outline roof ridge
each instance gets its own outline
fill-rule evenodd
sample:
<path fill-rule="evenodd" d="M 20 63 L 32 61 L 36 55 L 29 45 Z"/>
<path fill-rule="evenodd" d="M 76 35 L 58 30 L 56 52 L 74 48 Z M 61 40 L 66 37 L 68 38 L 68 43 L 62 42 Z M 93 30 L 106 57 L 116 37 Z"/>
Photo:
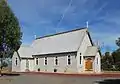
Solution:
<path fill-rule="evenodd" d="M 30 47 L 30 45 L 28 45 L 22 44 L 21 47 Z"/>
<path fill-rule="evenodd" d="M 70 30 L 57 33 L 53 34 L 47 35 L 41 37 L 37 37 L 36 40 L 39 39 L 52 36 L 62 34 L 71 32 L 81 30 L 86 29 L 88 28 L 84 27 L 82 28 L 78 28 Z"/>

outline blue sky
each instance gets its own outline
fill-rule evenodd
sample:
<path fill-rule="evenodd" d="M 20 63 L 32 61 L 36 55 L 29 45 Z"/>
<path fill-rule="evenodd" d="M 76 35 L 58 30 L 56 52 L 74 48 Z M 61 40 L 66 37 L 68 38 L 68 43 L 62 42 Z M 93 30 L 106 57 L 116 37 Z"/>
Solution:
<path fill-rule="evenodd" d="M 89 23 L 89 31 L 94 42 L 100 41 L 99 42 L 99 43 L 101 46 L 103 51 L 109 50 L 110 51 L 114 50 L 116 48 L 115 41 L 119 36 L 120 38 L 120 1 L 118 0 L 8 0 L 8 3 L 13 11 L 17 17 L 19 21 L 23 34 L 23 38 L 22 40 L 23 44 L 31 44 L 34 39 L 34 35 L 38 36 L 36 37 L 42 36 L 48 34 L 52 34 L 58 32 L 69 30 L 77 28 L 85 27 L 86 25 L 86 21 L 90 22 Z"/>

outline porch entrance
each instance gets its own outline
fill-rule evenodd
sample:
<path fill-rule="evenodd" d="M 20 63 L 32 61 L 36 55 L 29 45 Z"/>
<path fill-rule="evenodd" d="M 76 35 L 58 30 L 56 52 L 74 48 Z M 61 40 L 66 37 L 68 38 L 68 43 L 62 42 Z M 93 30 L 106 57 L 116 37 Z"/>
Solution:
<path fill-rule="evenodd" d="M 89 57 L 90 58 L 85 58 L 85 71 L 93 71 L 93 59 Z"/>

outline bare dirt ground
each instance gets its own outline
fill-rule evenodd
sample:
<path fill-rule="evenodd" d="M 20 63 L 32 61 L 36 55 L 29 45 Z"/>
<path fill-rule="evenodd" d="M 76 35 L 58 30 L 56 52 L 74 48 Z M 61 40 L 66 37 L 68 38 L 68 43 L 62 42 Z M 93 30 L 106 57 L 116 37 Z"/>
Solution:
<path fill-rule="evenodd" d="M 100 77 L 90 76 L 92 77 L 88 76 L 89 77 L 85 76 L 60 76 L 52 75 L 48 75 L 38 74 L 40 75 L 34 74 L 23 74 L 19 76 L 6 76 L 0 77 L 0 84 L 96 84 L 95 81 L 100 81 L 106 79 L 120 79 L 120 76 L 119 78 L 109 77 Z M 111 83 L 106 83 L 109 84 Z M 102 84 L 101 82 L 100 84 Z M 115 82 L 114 84 L 116 84 Z"/>

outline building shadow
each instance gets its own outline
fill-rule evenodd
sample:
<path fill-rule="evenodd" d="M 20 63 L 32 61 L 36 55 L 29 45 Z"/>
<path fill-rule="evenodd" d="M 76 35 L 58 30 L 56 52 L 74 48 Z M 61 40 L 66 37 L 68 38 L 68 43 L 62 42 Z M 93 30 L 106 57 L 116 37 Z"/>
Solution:
<path fill-rule="evenodd" d="M 5 76 L 20 76 L 20 74 L 18 73 L 3 73 L 0 75 Z"/>
<path fill-rule="evenodd" d="M 98 81 L 94 84 L 120 84 L 120 79 L 106 79 L 102 81 Z"/>

